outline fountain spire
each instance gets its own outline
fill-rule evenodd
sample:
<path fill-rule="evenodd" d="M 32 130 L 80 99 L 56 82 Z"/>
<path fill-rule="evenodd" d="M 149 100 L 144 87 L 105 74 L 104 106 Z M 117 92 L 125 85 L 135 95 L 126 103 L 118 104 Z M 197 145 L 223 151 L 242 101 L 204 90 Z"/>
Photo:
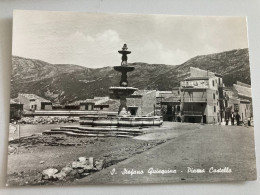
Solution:
<path fill-rule="evenodd" d="M 128 58 L 128 56 L 126 56 L 132 52 L 128 50 L 127 44 L 124 44 L 122 50 L 117 51 L 121 54 L 122 54 L 122 58 L 120 59 L 122 59 L 121 66 L 115 66 L 114 69 L 119 72 L 121 72 L 121 75 L 120 86 L 125 87 L 129 86 L 128 85 L 127 77 L 127 73 L 134 70 L 135 68 L 131 66 L 129 66 L 127 62 Z"/>

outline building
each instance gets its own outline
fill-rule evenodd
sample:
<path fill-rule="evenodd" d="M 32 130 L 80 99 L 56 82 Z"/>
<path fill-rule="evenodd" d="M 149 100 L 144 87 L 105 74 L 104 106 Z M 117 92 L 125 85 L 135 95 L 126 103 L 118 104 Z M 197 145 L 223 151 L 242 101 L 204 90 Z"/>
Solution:
<path fill-rule="evenodd" d="M 24 105 L 23 108 L 23 109 L 28 111 L 43 110 L 52 110 L 52 103 L 50 101 L 38 96 L 34 94 L 27 94 L 19 93 L 17 99 L 20 103 Z"/>
<path fill-rule="evenodd" d="M 119 105 L 119 100 L 111 99 L 108 97 L 95 97 L 92 99 L 79 100 L 71 103 L 66 104 L 63 106 L 65 110 L 72 110 L 89 111 L 96 111 L 100 110 L 107 111 L 118 111 Z"/>
<path fill-rule="evenodd" d="M 222 76 L 218 74 L 211 72 L 192 67 L 190 67 L 190 76 L 180 83 L 181 108 L 182 122 L 203 123 L 212 123 L 214 124 L 221 121 L 221 116 L 222 118 L 224 108 L 223 107 L 223 85 Z"/>
<path fill-rule="evenodd" d="M 11 99 L 10 102 L 10 120 L 17 120 L 21 119 L 23 110 L 23 104 L 22 104 L 16 99 Z"/>
<path fill-rule="evenodd" d="M 237 82 L 235 85 L 234 83 L 232 87 L 225 87 L 223 91 L 224 91 L 225 109 L 225 119 L 231 120 L 230 119 L 232 113 L 239 114 L 241 118 L 239 120 L 244 121 L 248 119 L 253 117 L 252 103 L 252 99 L 251 86 L 240 82 Z"/>
<path fill-rule="evenodd" d="M 162 115 L 164 121 L 174 121 L 181 122 L 181 112 L 180 107 L 181 101 L 180 92 L 180 88 L 175 88 L 171 91 L 157 91 L 156 94 L 156 114 L 158 115 Z"/>
<path fill-rule="evenodd" d="M 117 111 L 119 107 L 119 100 L 110 99 L 109 97 L 94 97 L 94 99 L 88 99 L 80 101 L 77 102 L 79 102 L 80 110 L 90 110 L 88 111 L 95 110 L 114 111 Z"/>
<path fill-rule="evenodd" d="M 127 99 L 127 107 L 129 112 L 134 116 L 136 115 L 141 116 L 151 116 L 155 115 L 156 96 L 156 90 L 137 90 L 128 98 Z"/>
<path fill-rule="evenodd" d="M 156 91 L 154 90 L 137 90 L 131 95 L 127 99 L 127 104 L 128 112 L 132 115 L 145 116 L 154 115 L 155 110 L 154 110 L 156 103 Z M 76 101 L 65 106 L 66 109 L 69 106 L 81 111 L 100 111 L 98 110 L 116 112 L 119 110 L 120 103 L 120 99 L 111 99 L 108 97 L 94 97 L 93 99 L 89 99 Z"/>
<path fill-rule="evenodd" d="M 247 120 L 247 118 L 253 117 L 252 101 L 252 97 L 251 86 L 237 81 L 237 83 L 233 85 L 234 91 L 238 98 L 239 98 L 240 102 L 238 112 L 240 114 L 241 118 L 242 122 L 243 121 Z"/>

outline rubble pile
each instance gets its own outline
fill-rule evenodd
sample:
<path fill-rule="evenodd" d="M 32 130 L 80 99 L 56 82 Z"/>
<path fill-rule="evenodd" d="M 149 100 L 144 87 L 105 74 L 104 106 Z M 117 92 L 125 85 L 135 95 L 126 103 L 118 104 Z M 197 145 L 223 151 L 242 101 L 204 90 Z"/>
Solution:
<path fill-rule="evenodd" d="M 21 118 L 18 122 L 22 124 L 52 124 L 67 123 L 71 123 L 78 122 L 78 119 L 74 117 L 64 117 L 48 116 L 36 116 L 34 117 L 25 117 Z"/>
<path fill-rule="evenodd" d="M 46 169 L 42 171 L 42 180 L 49 180 L 53 181 L 60 180 L 60 181 L 65 179 L 73 177 L 74 178 L 80 178 L 88 175 L 92 172 L 94 172 L 99 171 L 103 169 L 105 164 L 105 160 L 101 160 L 95 159 L 92 157 L 87 158 L 85 157 L 79 157 L 79 158 L 70 165 L 70 164 L 64 167 L 59 171 L 58 169 L 52 168 Z"/>

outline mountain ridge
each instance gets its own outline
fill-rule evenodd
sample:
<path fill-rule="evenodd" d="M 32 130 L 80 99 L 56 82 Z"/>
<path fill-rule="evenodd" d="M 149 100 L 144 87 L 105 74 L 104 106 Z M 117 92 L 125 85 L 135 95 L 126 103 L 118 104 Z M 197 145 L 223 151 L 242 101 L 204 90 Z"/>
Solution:
<path fill-rule="evenodd" d="M 33 93 L 57 103 L 63 103 L 90 98 L 97 96 L 107 96 L 109 86 L 119 86 L 120 77 L 119 73 L 109 66 L 101 68 L 89 68 L 78 65 L 68 64 L 52 64 L 41 60 L 19 57 L 21 56 L 12 56 L 12 62 L 13 66 L 11 80 L 11 98 L 17 97 L 18 93 Z M 212 54 L 196 56 L 179 65 L 151 64 L 140 62 L 128 63 L 135 67 L 135 71 L 129 72 L 128 77 L 129 85 L 141 89 L 171 90 L 175 87 L 179 86 L 180 81 L 189 75 L 189 67 L 195 67 L 214 72 L 223 75 L 224 84 L 229 87 L 237 81 L 243 82 L 247 84 L 251 84 L 250 77 L 249 56 L 247 47 L 244 49 L 238 49 Z"/>

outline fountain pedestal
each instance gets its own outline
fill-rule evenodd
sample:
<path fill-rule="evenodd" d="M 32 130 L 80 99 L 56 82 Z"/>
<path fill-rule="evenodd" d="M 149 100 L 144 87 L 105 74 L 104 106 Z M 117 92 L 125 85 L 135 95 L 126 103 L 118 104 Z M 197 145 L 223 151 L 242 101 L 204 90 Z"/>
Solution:
<path fill-rule="evenodd" d="M 111 87 L 109 88 L 110 94 L 110 98 L 113 99 L 118 99 L 120 100 L 120 104 L 118 112 L 118 116 L 129 115 L 127 112 L 128 111 L 127 106 L 127 100 L 126 98 L 130 96 L 132 94 L 137 90 L 138 90 L 137 88 L 129 87 Z M 121 113 L 122 112 L 124 113 Z"/>

